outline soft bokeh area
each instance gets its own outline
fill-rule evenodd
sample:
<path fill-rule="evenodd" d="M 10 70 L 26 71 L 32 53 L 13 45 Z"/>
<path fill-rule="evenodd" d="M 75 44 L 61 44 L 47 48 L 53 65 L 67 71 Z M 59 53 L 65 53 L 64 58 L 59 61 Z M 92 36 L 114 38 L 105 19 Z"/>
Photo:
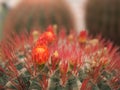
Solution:
<path fill-rule="evenodd" d="M 85 12 L 84 9 L 85 5 L 85 1 L 87 0 L 74 0 L 76 1 L 71 0 L 66 0 L 65 2 L 69 5 L 72 15 L 73 20 L 74 18 L 74 26 L 75 28 L 74 29 L 78 31 L 85 29 L 85 22 L 84 18 L 85 14 L 84 16 Z M 0 20 L 1 18 L 0 22 L 1 26 L 0 27 L 0 33 L 1 35 L 0 36 L 2 37 L 2 30 L 4 29 L 2 29 L 5 17 L 7 14 L 5 14 L 11 11 L 11 10 L 17 7 L 17 5 L 23 1 L 21 0 L 1 0 L 0 9 L 1 9 L 0 12 Z M 67 11 L 66 14 L 68 14 Z M 20 12 L 22 11 L 17 11 Z M 61 6 L 62 8 L 62 5 Z M 23 7 L 24 9 L 24 6 Z"/>
<path fill-rule="evenodd" d="M 7 0 L 0 0 L 0 39 L 4 35 L 3 32 L 7 32 L 16 30 L 17 27 L 17 31 L 22 31 L 23 29 L 27 29 L 29 31 L 32 29 L 41 29 L 46 27 L 50 24 L 54 25 L 53 24 L 58 26 L 58 28 L 63 27 L 67 29 L 67 32 L 69 31 L 68 29 L 73 29 L 79 32 L 82 30 L 88 30 L 91 35 L 93 36 L 100 35 L 104 37 L 104 38 L 113 42 L 117 45 L 120 45 L 120 24 L 120 0 L 62 0 L 60 1 L 50 0 Z M 32 3 L 33 1 L 38 3 L 34 4 Z M 31 6 L 29 3 L 27 2 L 31 2 Z"/>

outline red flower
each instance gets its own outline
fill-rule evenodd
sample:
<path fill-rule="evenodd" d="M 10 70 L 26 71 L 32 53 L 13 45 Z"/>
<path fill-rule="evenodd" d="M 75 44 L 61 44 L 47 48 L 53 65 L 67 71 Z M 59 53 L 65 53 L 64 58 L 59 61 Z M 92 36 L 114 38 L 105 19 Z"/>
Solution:
<path fill-rule="evenodd" d="M 46 43 L 46 44 L 50 43 L 54 41 L 56 37 L 54 33 L 53 28 L 54 27 L 50 26 L 46 29 L 48 30 L 42 34 L 38 40 L 37 43 L 41 44 L 42 43 Z"/>
<path fill-rule="evenodd" d="M 44 64 L 48 61 L 49 55 L 49 51 L 47 46 L 45 45 L 39 45 L 35 47 L 32 52 L 33 58 L 33 59 L 36 63 L 42 65 L 40 64 Z"/>
<path fill-rule="evenodd" d="M 79 42 L 81 43 L 85 43 L 87 39 L 87 31 L 81 31 L 79 37 Z"/>
<path fill-rule="evenodd" d="M 52 26 L 50 26 L 47 28 L 47 32 L 44 33 L 46 38 L 49 42 L 51 42 L 55 40 L 55 36 L 54 31 Z"/>

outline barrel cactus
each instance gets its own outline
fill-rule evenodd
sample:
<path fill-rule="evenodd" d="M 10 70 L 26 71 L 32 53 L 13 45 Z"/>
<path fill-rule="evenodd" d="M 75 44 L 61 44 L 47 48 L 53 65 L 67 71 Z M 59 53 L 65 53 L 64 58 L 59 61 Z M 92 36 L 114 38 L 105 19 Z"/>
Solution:
<path fill-rule="evenodd" d="M 113 44 L 119 45 L 120 47 L 120 41 L 119 43 L 120 37 L 120 16 L 119 18 L 120 14 L 120 0 L 88 0 L 86 7 L 86 24 L 87 28 L 91 34 L 95 35 L 100 34 L 107 39 L 109 39 L 115 43 Z"/>
<path fill-rule="evenodd" d="M 4 29 L 7 33 L 8 32 L 14 31 L 19 33 L 22 30 L 27 29 L 29 31 L 33 29 L 37 29 L 39 28 L 40 30 L 44 30 L 46 26 L 47 27 L 50 24 L 59 26 L 59 28 L 63 28 L 66 27 L 66 30 L 74 29 L 74 22 L 73 18 L 72 13 L 68 4 L 63 0 L 21 0 L 23 1 L 19 4 L 9 12 L 5 22 Z"/>
<path fill-rule="evenodd" d="M 36 41 L 33 34 L 25 32 L 20 34 L 19 35 L 14 33 L 9 35 L 9 37 L 5 37 L 1 42 L 0 44 L 1 50 L 0 49 L 2 61 L 0 64 L 0 90 L 120 90 L 120 59 L 119 52 L 117 52 L 117 48 L 112 46 L 113 45 L 109 42 L 104 42 L 104 40 L 99 38 L 94 39 L 90 38 L 87 32 L 85 31 L 81 31 L 79 35 L 75 31 L 71 31 L 71 33 L 66 35 L 64 31 L 62 29 L 58 35 L 57 36 L 54 32 L 54 28 L 51 26 L 49 26 L 46 31 L 45 31 L 41 34 L 39 36 Z"/>

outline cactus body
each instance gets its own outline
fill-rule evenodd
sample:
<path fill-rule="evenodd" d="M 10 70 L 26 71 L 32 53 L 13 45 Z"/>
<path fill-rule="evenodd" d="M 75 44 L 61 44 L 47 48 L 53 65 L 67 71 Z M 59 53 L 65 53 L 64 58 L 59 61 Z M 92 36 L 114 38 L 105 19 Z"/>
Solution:
<path fill-rule="evenodd" d="M 119 52 L 117 52 L 117 48 L 113 47 L 111 43 L 105 43 L 99 39 L 90 39 L 86 31 L 82 31 L 78 36 L 75 32 L 70 33 L 70 35 L 66 35 L 65 32 L 61 31 L 58 36 L 53 32 L 53 28 L 49 27 L 45 32 L 40 35 L 38 39 L 34 41 L 33 35 L 28 35 L 30 34 L 24 33 L 19 35 L 15 34 L 9 35 L 11 36 L 6 39 L 5 37 L 4 40 L 0 43 L 1 49 L 1 53 L 2 61 L 0 64 L 0 90 L 4 89 L 6 90 L 10 89 L 14 90 L 34 90 L 32 89 L 39 90 L 119 90 L 120 88 L 120 59 Z"/>
<path fill-rule="evenodd" d="M 4 29 L 7 32 L 11 32 L 12 30 L 16 32 L 21 32 L 21 30 L 26 29 L 29 31 L 35 29 L 39 29 L 43 30 L 49 25 L 57 25 L 59 29 L 60 28 L 61 28 L 65 27 L 67 30 L 74 29 L 74 23 L 71 11 L 70 10 L 69 5 L 67 5 L 67 3 L 62 0 L 58 1 L 54 0 L 23 0 L 19 5 L 14 8 L 9 12 L 5 22 Z"/>

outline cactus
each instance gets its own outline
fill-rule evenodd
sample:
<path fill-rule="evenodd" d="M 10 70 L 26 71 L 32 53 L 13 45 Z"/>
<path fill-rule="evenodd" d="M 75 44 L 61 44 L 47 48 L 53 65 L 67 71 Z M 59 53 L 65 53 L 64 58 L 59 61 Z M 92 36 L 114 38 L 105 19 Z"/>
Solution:
<path fill-rule="evenodd" d="M 63 28 L 64 26 L 67 30 L 74 29 L 74 22 L 71 10 L 70 9 L 69 5 L 67 5 L 67 3 L 63 0 L 55 1 L 57 0 L 23 0 L 20 4 L 11 10 L 10 11 L 8 14 L 8 15 L 4 24 L 4 30 L 7 32 L 11 32 L 12 30 L 19 33 L 20 31 L 21 33 L 21 30 L 27 29 L 29 31 L 33 29 L 40 29 L 41 31 L 45 29 L 45 27 L 46 27 L 50 24 L 56 25 L 60 27 L 57 28 Z"/>
<path fill-rule="evenodd" d="M 86 26 L 90 33 L 94 35 L 101 34 L 104 38 L 109 39 L 113 42 L 114 42 L 115 45 L 120 45 L 119 38 L 120 40 L 120 27 L 119 23 L 120 17 L 119 19 L 120 13 L 120 0 L 88 0 L 86 7 Z"/>
<path fill-rule="evenodd" d="M 68 35 L 65 34 L 64 30 L 61 30 L 57 36 L 54 32 L 54 28 L 51 26 L 49 26 L 46 31 L 39 35 L 39 36 L 36 41 L 34 33 L 29 33 L 25 32 L 18 35 L 14 33 L 3 39 L 0 44 L 2 61 L 0 64 L 0 90 L 55 90 L 120 90 L 120 59 L 119 52 L 117 52 L 118 47 L 114 47 L 113 48 L 112 43 L 109 42 L 105 43 L 103 39 L 98 38 L 94 39 L 90 38 L 87 32 L 85 31 L 81 31 L 79 35 L 74 31 L 73 31 Z"/>
<path fill-rule="evenodd" d="M 4 2 L 0 2 L 0 41 L 3 35 L 2 33 L 3 25 L 4 20 L 8 11 L 8 9 L 5 3 Z"/>

